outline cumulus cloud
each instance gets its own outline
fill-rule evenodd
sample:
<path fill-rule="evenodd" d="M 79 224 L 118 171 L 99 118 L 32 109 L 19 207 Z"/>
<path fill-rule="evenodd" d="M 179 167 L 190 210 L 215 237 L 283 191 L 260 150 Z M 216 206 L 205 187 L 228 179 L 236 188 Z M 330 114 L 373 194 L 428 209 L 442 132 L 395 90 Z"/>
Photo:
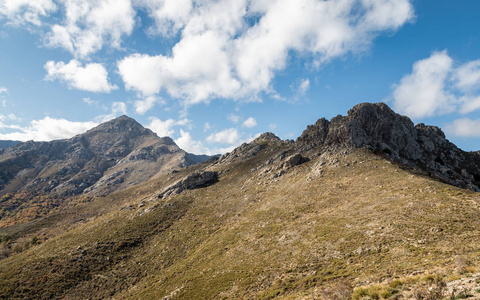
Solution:
<path fill-rule="evenodd" d="M 237 123 L 241 120 L 241 117 L 237 115 L 233 114 L 229 114 L 227 117 L 227 119 L 236 124 Z"/>
<path fill-rule="evenodd" d="M 480 59 L 475 61 L 469 62 L 463 65 L 456 69 L 453 75 L 453 79 L 455 83 L 456 87 L 465 92 L 469 92 L 474 91 L 480 89 Z"/>
<path fill-rule="evenodd" d="M 4 93 L 8 93 L 8 89 L 4 87 L 1 87 L 0 85 L 0 94 Z"/>
<path fill-rule="evenodd" d="M 146 127 L 150 129 L 154 132 L 159 136 L 161 137 L 165 137 L 166 136 L 171 137 L 175 131 L 171 128 L 175 125 L 175 121 L 172 119 L 168 119 L 164 121 L 154 117 L 149 117 L 150 122 Z"/>
<path fill-rule="evenodd" d="M 392 95 L 392 97 L 395 109 L 414 118 L 418 118 L 434 116 L 456 111 L 462 114 L 467 114 L 480 109 L 480 60 L 472 61 L 456 66 L 452 58 L 448 55 L 447 51 L 443 51 L 434 53 L 428 58 L 415 62 L 413 66 L 412 73 L 405 76 L 401 79 L 400 83 L 395 86 Z"/>
<path fill-rule="evenodd" d="M 123 37 L 131 34 L 135 24 L 135 11 L 130 0 L 63 0 L 63 19 L 61 24 L 53 24 L 50 31 L 45 39 L 47 46 L 63 48 L 70 52 L 79 58 L 83 58 L 101 49 L 106 44 L 114 48 L 120 48 Z"/>
<path fill-rule="evenodd" d="M 149 32 L 153 34 L 161 34 L 165 36 L 173 36 L 185 25 L 193 9 L 193 1 L 191 0 L 137 0 L 136 4 L 146 9 L 149 15 L 155 22 L 155 26 L 150 28 Z"/>
<path fill-rule="evenodd" d="M 453 61 L 448 55 L 446 51 L 442 51 L 433 54 L 428 58 L 414 63 L 412 73 L 402 78 L 400 82 L 395 88 L 393 92 L 394 106 L 397 110 L 414 118 L 437 115 L 452 111 L 456 101 L 455 97 L 446 89 L 446 81 L 452 69 Z"/>
<path fill-rule="evenodd" d="M 52 0 L 4 0 L 0 2 L 0 18 L 2 17 L 8 19 L 11 24 L 17 25 L 32 24 L 38 26 L 42 24 L 41 18 L 46 16 L 52 12 L 56 11 L 57 7 Z"/>
<path fill-rule="evenodd" d="M 374 38 L 384 31 L 394 31 L 414 17 L 412 5 L 409 0 L 344 0 L 338 1 L 298 0 L 255 1 L 241 0 L 215 1 L 153 1 L 145 0 L 140 2 L 155 20 L 159 33 L 166 35 L 181 34 L 181 39 L 173 48 L 170 55 L 161 55 L 133 54 L 118 62 L 119 72 L 127 88 L 150 96 L 164 90 L 173 97 L 181 99 L 187 104 L 206 102 L 217 97 L 234 99 L 255 97 L 260 92 L 272 92 L 271 82 L 277 72 L 285 69 L 290 53 L 295 52 L 311 55 L 316 63 L 320 64 L 348 53 L 354 53 L 368 48 Z M 307 89 L 308 83 L 304 82 L 303 88 Z M 258 20 L 252 23 L 252 18 Z"/>
<path fill-rule="evenodd" d="M 249 118 L 245 120 L 242 124 L 243 127 L 252 128 L 256 126 L 257 126 L 257 122 L 253 117 L 249 117 Z"/>
<path fill-rule="evenodd" d="M 0 140 L 14 140 L 25 141 L 29 140 L 40 141 L 48 141 L 60 139 L 70 138 L 78 134 L 83 133 L 99 124 L 110 120 L 119 116 L 127 113 L 127 108 L 125 103 L 121 102 L 114 102 L 111 107 L 110 114 L 100 115 L 90 121 L 80 122 L 71 121 L 61 118 L 44 117 L 43 119 L 31 121 L 28 125 L 24 126 L 13 123 L 11 122 L 17 122 L 22 120 L 13 114 L 5 115 L 0 115 L 0 130 L 5 129 L 9 131 L 8 133 L 0 133 Z"/>
<path fill-rule="evenodd" d="M 480 119 L 473 120 L 468 118 L 463 118 L 455 120 L 452 124 L 448 124 L 445 128 L 446 132 L 454 135 L 460 137 L 480 137 L 480 131 L 477 129 L 480 128 Z"/>
<path fill-rule="evenodd" d="M 180 137 L 174 140 L 177 145 L 182 149 L 190 153 L 197 154 L 205 154 L 209 155 L 222 154 L 232 151 L 237 145 L 231 145 L 227 147 L 209 147 L 205 146 L 202 142 L 194 139 L 189 132 L 181 129 L 180 132 Z"/>
<path fill-rule="evenodd" d="M 206 154 L 210 155 L 213 154 L 209 149 L 204 146 L 202 142 L 193 139 L 190 133 L 181 129 L 180 132 L 180 137 L 174 140 L 177 145 L 182 149 L 190 153 L 197 154 Z"/>
<path fill-rule="evenodd" d="M 150 122 L 146 127 L 150 129 L 154 132 L 159 136 L 162 137 L 167 136 L 172 137 L 175 132 L 174 128 L 172 127 L 179 126 L 180 126 L 191 129 L 192 125 L 191 126 L 191 121 L 188 119 L 182 119 L 178 120 L 168 119 L 164 121 L 155 117 L 149 117 Z"/>
<path fill-rule="evenodd" d="M 241 137 L 238 131 L 234 128 L 229 128 L 231 129 L 226 129 L 219 132 L 213 133 L 206 138 L 207 142 L 213 143 L 217 143 L 234 145 L 239 143 Z"/>
<path fill-rule="evenodd" d="M 134 102 L 134 106 L 137 113 L 142 115 L 144 114 L 155 106 L 155 104 L 159 103 L 163 103 L 163 101 L 160 97 L 153 95 L 152 96 L 148 96 L 144 99 L 142 100 L 138 100 Z"/>
<path fill-rule="evenodd" d="M 84 68 L 78 60 L 73 59 L 69 63 L 49 61 L 43 66 L 47 72 L 45 79 L 51 81 L 58 80 L 67 84 L 69 88 L 93 92 L 103 92 L 108 93 L 118 88 L 117 86 L 113 85 L 108 82 L 108 74 L 105 68 L 102 64 L 94 63 L 86 64 Z"/>
<path fill-rule="evenodd" d="M 40 120 L 32 120 L 29 125 L 25 127 L 21 127 L 17 125 L 10 125 L 0 124 L 0 128 L 16 129 L 14 132 L 3 134 L 0 133 L 0 140 L 14 140 L 25 141 L 29 140 L 40 141 L 49 141 L 57 139 L 71 138 L 76 135 L 84 132 L 99 124 L 93 121 L 85 122 L 74 122 L 63 119 L 58 119 L 47 117 Z"/>

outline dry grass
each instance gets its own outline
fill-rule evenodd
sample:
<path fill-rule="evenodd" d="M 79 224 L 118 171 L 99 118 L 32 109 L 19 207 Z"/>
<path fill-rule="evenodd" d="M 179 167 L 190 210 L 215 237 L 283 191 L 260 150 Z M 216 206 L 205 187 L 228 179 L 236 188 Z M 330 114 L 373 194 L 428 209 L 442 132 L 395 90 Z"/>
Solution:
<path fill-rule="evenodd" d="M 131 205 L 128 209 L 115 209 L 64 234 L 0 262 L 0 294 L 5 297 L 21 298 L 35 293 L 39 298 L 66 299 L 90 298 L 137 299 L 311 299 L 361 299 L 365 296 L 387 299 L 401 292 L 405 282 L 398 279 L 440 268 L 445 271 L 463 276 L 457 269 L 477 265 L 480 246 L 479 194 L 459 189 L 404 170 L 382 158 L 361 150 L 350 152 L 337 151 L 316 157 L 309 162 L 291 169 L 281 177 L 275 178 L 271 172 L 262 172 L 261 164 L 281 150 L 267 148 L 255 156 L 232 165 L 216 165 L 209 167 L 222 172 L 218 183 L 208 188 L 185 192 L 166 200 L 149 200 L 148 195 L 185 175 L 185 171 L 149 183 L 116 196 L 113 206 L 124 207 Z M 43 278 L 37 285 L 32 278 Z M 456 257 L 463 257 L 462 267 Z"/>

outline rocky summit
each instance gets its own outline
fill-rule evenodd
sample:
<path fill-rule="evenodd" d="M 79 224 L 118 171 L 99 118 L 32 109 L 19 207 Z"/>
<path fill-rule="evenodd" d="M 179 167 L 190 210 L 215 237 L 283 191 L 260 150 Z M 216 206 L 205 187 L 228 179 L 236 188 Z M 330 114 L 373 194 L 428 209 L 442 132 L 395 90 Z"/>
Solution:
<path fill-rule="evenodd" d="M 433 176 L 457 186 L 479 191 L 480 179 L 480 158 L 477 153 L 463 151 L 448 141 L 440 128 L 423 124 L 414 125 L 408 117 L 397 114 L 384 103 L 362 103 L 349 110 L 347 116 L 338 116 L 329 121 L 323 118 L 318 120 L 314 125 L 309 126 L 296 141 L 301 152 L 317 147 L 322 147 L 335 145 L 339 146 L 359 148 L 366 148 L 383 155 L 406 166 L 427 172 Z"/>
<path fill-rule="evenodd" d="M 7 195 L 10 201 L 20 202 L 24 198 L 32 200 L 33 195 L 60 198 L 78 195 L 105 195 L 146 181 L 159 173 L 182 168 L 204 160 L 209 157 L 191 155 L 182 150 L 168 137 L 159 137 L 150 130 L 143 127 L 133 119 L 126 116 L 122 116 L 100 125 L 84 133 L 69 139 L 46 142 L 35 142 L 31 141 L 17 144 L 0 152 L 0 196 Z"/>
<path fill-rule="evenodd" d="M 0 199 L 2 209 L 9 205 L 20 209 L 2 211 L 8 219 L 18 218 L 33 210 L 48 209 L 46 213 L 26 222 L 0 225 L 0 299 L 337 299 L 479 299 L 480 261 L 480 206 L 478 153 L 464 152 L 448 141 L 439 128 L 422 124 L 414 125 L 410 119 L 396 113 L 383 103 L 364 103 L 351 108 L 346 116 L 337 116 L 331 120 L 321 119 L 307 128 L 297 140 L 282 140 L 271 133 L 265 133 L 249 143 L 244 143 L 229 153 L 190 166 L 189 157 L 168 138 L 159 138 L 128 117 L 116 119 L 72 139 L 47 143 L 23 143 L 5 150 L 1 157 L 4 189 L 20 191 L 15 194 L 6 193 Z M 55 199 L 65 199 L 78 192 L 77 201 L 48 211 Z M 35 191 L 16 206 L 10 205 L 29 189 Z M 93 180 L 77 190 L 86 177 Z"/>

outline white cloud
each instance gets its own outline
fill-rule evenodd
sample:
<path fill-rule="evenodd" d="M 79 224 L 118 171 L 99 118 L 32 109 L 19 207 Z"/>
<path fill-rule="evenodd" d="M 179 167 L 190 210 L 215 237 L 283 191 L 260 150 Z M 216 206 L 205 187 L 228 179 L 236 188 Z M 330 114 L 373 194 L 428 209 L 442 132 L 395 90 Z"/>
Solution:
<path fill-rule="evenodd" d="M 127 89 L 132 89 L 147 95 L 159 93 L 161 89 L 166 89 L 171 96 L 177 98 L 185 98 L 185 103 L 192 104 L 218 97 L 231 98 L 240 86 L 239 82 L 232 77 L 227 54 L 223 49 L 224 45 L 224 38 L 211 31 L 197 36 L 185 37 L 172 49 L 173 55 L 169 57 L 160 55 L 156 56 L 141 55 L 137 54 L 127 57 L 118 63 L 119 72 L 125 83 Z"/>
<path fill-rule="evenodd" d="M 257 122 L 253 117 L 249 117 L 249 118 L 245 120 L 242 124 L 243 127 L 252 128 L 256 126 L 257 126 Z"/>
<path fill-rule="evenodd" d="M 395 86 L 392 95 L 395 109 L 402 113 L 414 118 L 428 117 L 456 111 L 462 114 L 467 114 L 480 109 L 480 60 L 471 61 L 455 67 L 454 60 L 448 56 L 447 51 L 443 51 L 434 53 L 428 58 L 414 62 L 412 73 L 407 75 L 402 78 L 399 84 Z"/>
<path fill-rule="evenodd" d="M 206 122 L 204 125 L 204 132 L 205 132 L 209 131 L 212 127 L 209 122 Z"/>
<path fill-rule="evenodd" d="M 7 115 L 0 114 L 0 122 L 8 121 L 19 121 L 20 119 L 15 114 L 11 113 Z M 0 127 L 5 126 L 6 126 L 5 124 L 1 123 L 0 123 Z"/>
<path fill-rule="evenodd" d="M 83 98 L 82 101 L 87 104 L 90 105 L 91 105 L 97 102 L 93 100 L 87 97 L 88 98 Z"/>
<path fill-rule="evenodd" d="M 236 124 L 237 123 L 241 120 L 240 116 L 233 114 L 229 114 L 227 117 L 227 119 Z"/>
<path fill-rule="evenodd" d="M 231 129 L 226 129 L 219 132 L 213 133 L 206 138 L 207 142 L 212 143 L 218 143 L 234 145 L 238 144 L 241 138 L 241 137 L 238 131 L 234 128 L 229 128 Z"/>
<path fill-rule="evenodd" d="M 99 115 L 91 121 L 81 122 L 77 122 L 71 121 L 61 118 L 46 117 L 40 120 L 32 120 L 27 126 L 23 126 L 16 124 L 11 124 L 12 121 L 17 122 L 22 120 L 14 114 L 10 114 L 6 116 L 0 114 L 0 129 L 7 129 L 11 132 L 4 134 L 0 133 L 0 140 L 14 140 L 25 141 L 29 140 L 40 141 L 49 141 L 57 139 L 61 139 L 70 138 L 74 136 L 85 132 L 101 123 L 108 121 L 121 115 L 125 115 L 127 112 L 127 107 L 125 103 L 121 102 L 114 102 L 111 107 L 111 113 L 104 115 Z M 10 124 L 4 124 L 7 120 Z"/>
<path fill-rule="evenodd" d="M 394 107 L 398 111 L 414 118 L 418 118 L 451 112 L 455 107 L 456 99 L 445 87 L 446 81 L 452 69 L 453 61 L 448 55 L 446 51 L 434 53 L 428 58 L 414 63 L 412 73 L 403 77 L 400 82 L 395 88 L 393 92 Z"/>
<path fill-rule="evenodd" d="M 475 60 L 477 61 L 472 61 L 465 64 L 456 69 L 452 77 L 455 83 L 456 87 L 463 91 L 467 92 L 471 92 L 472 90 L 476 90 L 480 89 L 480 60 Z"/>
<path fill-rule="evenodd" d="M 477 110 L 480 109 L 480 95 L 478 96 L 464 96 L 460 98 L 459 102 L 462 103 L 462 104 L 459 111 L 463 114 L 467 114 Z"/>
<path fill-rule="evenodd" d="M 309 90 L 310 86 L 310 80 L 308 78 L 301 81 L 299 87 L 298 86 L 298 91 L 300 95 L 303 95 Z"/>
<path fill-rule="evenodd" d="M 154 34 L 159 33 L 166 36 L 172 36 L 175 34 L 186 24 L 191 12 L 193 8 L 193 0 L 139 0 L 135 4 L 146 8 L 150 17 L 154 19 L 156 24 L 149 31 Z"/>
<path fill-rule="evenodd" d="M 47 72 L 45 79 L 50 81 L 59 80 L 66 83 L 71 88 L 93 92 L 103 92 L 108 93 L 118 88 L 117 86 L 111 85 L 108 81 L 108 74 L 105 68 L 102 64 L 94 63 L 86 64 L 84 68 L 79 61 L 73 59 L 67 64 L 60 62 L 48 61 L 44 67 Z"/>
<path fill-rule="evenodd" d="M 111 111 L 109 114 L 101 115 L 97 116 L 94 120 L 94 122 L 99 123 L 107 122 L 108 121 L 117 117 L 121 115 L 127 115 L 127 105 L 123 102 L 114 102 L 111 107 Z"/>
<path fill-rule="evenodd" d="M 170 137 L 174 134 L 175 131 L 171 128 L 177 123 L 172 119 L 168 119 L 164 121 L 154 117 L 149 117 L 150 122 L 146 127 L 150 129 L 158 135 L 158 136 L 163 137 L 167 136 Z"/>
<path fill-rule="evenodd" d="M 0 86 L 0 95 L 3 94 L 7 94 L 8 92 L 7 88 L 3 87 Z M 0 99 L 1 101 L 1 105 L 2 107 L 6 107 L 7 106 L 7 102 L 5 98 L 4 100 L 2 96 L 2 99 Z"/>
<path fill-rule="evenodd" d="M 230 146 L 226 147 L 217 147 L 211 148 L 207 147 L 200 141 L 194 139 L 189 132 L 185 131 L 181 129 L 180 132 L 180 137 L 174 140 L 177 145 L 182 149 L 190 153 L 197 154 L 204 154 L 211 155 L 227 153 L 232 151 L 237 145 Z"/>
<path fill-rule="evenodd" d="M 319 64 L 337 57 L 367 49 L 375 37 L 384 31 L 394 31 L 407 22 L 413 19 L 413 8 L 409 0 L 330 0 L 326 1 L 306 0 L 249 1 L 245 0 L 203 1 L 184 0 L 176 2 L 172 0 L 155 1 L 139 0 L 140 5 L 146 7 L 149 15 L 155 19 L 158 32 L 165 35 L 180 34 L 181 39 L 172 49 L 171 54 L 154 56 L 138 54 L 131 55 L 118 62 L 118 68 L 127 88 L 140 92 L 145 95 L 152 95 L 164 90 L 173 97 L 180 99 L 188 105 L 200 102 L 207 102 L 213 98 L 246 99 L 255 99 L 260 91 L 275 94 L 271 85 L 272 80 L 277 72 L 285 69 L 290 53 L 295 52 L 309 55 Z M 303 91 L 309 87 L 306 80 L 303 85 Z M 253 16 L 258 22 L 250 22 Z"/>
<path fill-rule="evenodd" d="M 63 17 L 62 24 L 56 24 L 52 25 L 51 30 L 45 39 L 48 46 L 64 48 L 69 51 L 77 57 L 84 58 L 93 53 L 101 49 L 106 44 L 114 48 L 120 48 L 123 36 L 129 36 L 134 28 L 135 20 L 135 13 L 130 0 L 62 0 L 63 8 Z"/>
<path fill-rule="evenodd" d="M 182 149 L 188 152 L 196 154 L 212 154 L 210 150 L 203 145 L 200 141 L 197 141 L 192 138 L 190 133 L 181 129 L 180 131 L 180 135 L 181 135 L 179 138 L 175 139 L 175 143 Z"/>
<path fill-rule="evenodd" d="M 449 124 L 445 127 L 446 132 L 454 135 L 460 137 L 480 137 L 480 130 L 477 129 L 480 128 L 480 119 L 474 120 L 472 120 L 468 118 L 463 118 L 461 119 L 455 120 L 453 123 Z"/>
<path fill-rule="evenodd" d="M 163 101 L 160 97 L 153 95 L 152 96 L 148 96 L 144 99 L 142 100 L 138 100 L 134 102 L 134 106 L 137 113 L 142 115 L 144 114 L 155 106 L 155 104 L 159 103 L 163 103 Z"/>
<path fill-rule="evenodd" d="M 29 140 L 40 141 L 49 141 L 59 139 L 70 138 L 78 134 L 83 133 L 99 124 L 91 121 L 89 122 L 74 122 L 63 119 L 57 119 L 46 117 L 40 120 L 32 120 L 29 125 L 23 128 L 17 125 L 5 125 L 0 123 L 0 127 L 14 129 L 14 132 L 4 134 L 0 134 L 0 140 L 14 140 L 25 141 Z"/>
<path fill-rule="evenodd" d="M 192 128 L 191 120 L 187 119 L 182 119 L 178 120 L 168 119 L 164 121 L 161 120 L 155 117 L 149 117 L 150 122 L 146 127 L 150 129 L 155 132 L 158 136 L 162 137 L 167 136 L 172 137 L 172 136 L 175 132 L 176 131 L 172 128 L 176 126 L 181 126 L 190 129 Z"/>
<path fill-rule="evenodd" d="M 57 7 L 52 0 L 2 0 L 0 3 L 0 17 L 3 17 L 9 19 L 11 23 L 15 25 L 32 24 L 38 26 L 42 25 L 41 18 L 46 16 L 50 13 L 56 11 Z"/>

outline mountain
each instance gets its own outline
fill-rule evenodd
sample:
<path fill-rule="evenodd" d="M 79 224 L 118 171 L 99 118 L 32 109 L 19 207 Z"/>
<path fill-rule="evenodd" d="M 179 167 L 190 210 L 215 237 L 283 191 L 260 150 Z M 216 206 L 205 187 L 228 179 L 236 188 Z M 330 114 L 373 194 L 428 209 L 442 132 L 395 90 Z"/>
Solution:
<path fill-rule="evenodd" d="M 19 143 L 21 142 L 19 141 L 4 140 L 0 140 L 0 150 L 6 148 L 14 146 Z"/>
<path fill-rule="evenodd" d="M 34 201 L 41 197 L 47 198 L 39 204 L 43 205 L 47 202 L 52 202 L 51 206 L 57 206 L 59 201 L 71 196 L 80 195 L 85 197 L 103 195 L 129 187 L 145 181 L 160 173 L 182 168 L 200 161 L 208 157 L 199 157 L 189 154 L 182 150 L 168 137 L 161 138 L 132 119 L 126 116 L 122 116 L 98 126 L 84 133 L 69 139 L 46 142 L 35 142 L 31 141 L 15 145 L 0 152 L 0 194 L 9 213 L 17 211 L 15 206 L 26 206 L 24 201 Z"/>
<path fill-rule="evenodd" d="M 480 195 L 476 190 L 476 154 L 462 151 L 446 140 L 439 128 L 412 124 L 408 118 L 396 114 L 383 103 L 355 105 L 346 116 L 338 116 L 329 121 L 322 119 L 306 129 L 296 141 L 282 140 L 268 132 L 222 156 L 172 172 L 160 173 L 147 181 L 70 207 L 26 224 L 0 228 L 4 259 L 0 260 L 0 298 L 11 299 L 388 299 L 455 299 L 480 297 L 475 285 L 480 279 Z"/>
<path fill-rule="evenodd" d="M 427 126 L 422 123 L 415 126 L 408 117 L 397 114 L 384 103 L 362 103 L 349 110 L 348 116 L 338 116 L 329 121 L 323 118 L 307 128 L 297 140 L 297 144 L 304 150 L 317 146 L 340 145 L 357 148 L 365 148 L 385 155 L 390 159 L 412 168 L 425 171 L 436 177 L 449 183 L 464 188 L 468 188 L 475 191 L 480 191 L 480 157 L 478 152 L 467 152 L 463 151 L 447 140 L 441 129 L 434 126 Z"/>

